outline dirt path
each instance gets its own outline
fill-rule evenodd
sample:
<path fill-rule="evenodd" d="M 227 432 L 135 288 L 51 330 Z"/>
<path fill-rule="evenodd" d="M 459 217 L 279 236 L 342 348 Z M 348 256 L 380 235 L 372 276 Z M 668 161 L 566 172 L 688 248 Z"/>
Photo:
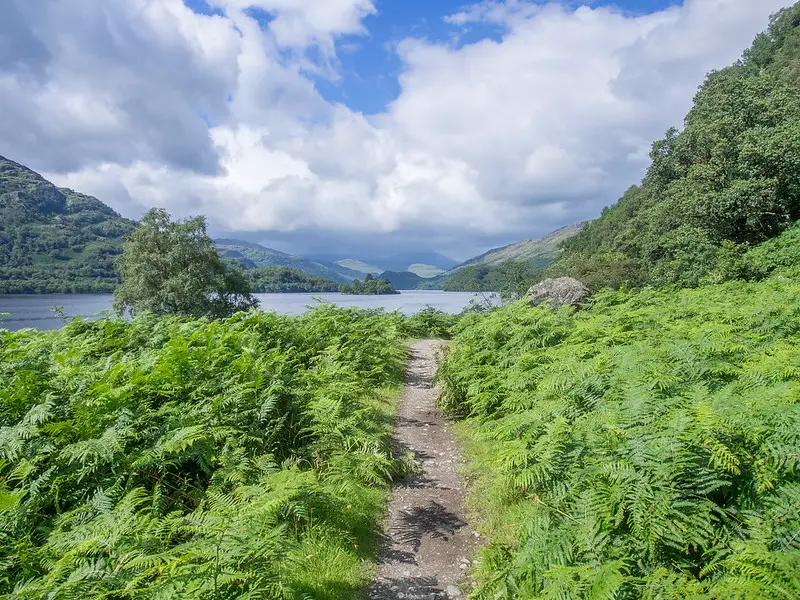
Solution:
<path fill-rule="evenodd" d="M 425 340 L 413 344 L 406 375 L 406 388 L 400 405 L 395 437 L 398 453 L 411 449 L 422 468 L 422 473 L 396 482 L 393 488 L 386 524 L 386 534 L 377 576 L 370 589 L 369 598 L 374 600 L 450 598 L 462 598 L 466 596 L 457 586 L 464 581 L 472 557 L 479 541 L 473 529 L 469 528 L 463 507 L 465 489 L 456 469 L 460 450 L 448 422 L 442 417 L 435 404 L 439 391 L 431 385 L 436 369 L 436 355 L 443 345 L 441 341 Z"/>

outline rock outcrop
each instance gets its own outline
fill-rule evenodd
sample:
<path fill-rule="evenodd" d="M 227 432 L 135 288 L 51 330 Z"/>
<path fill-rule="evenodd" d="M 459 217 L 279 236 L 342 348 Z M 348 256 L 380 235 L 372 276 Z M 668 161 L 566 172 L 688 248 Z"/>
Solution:
<path fill-rule="evenodd" d="M 577 307 L 584 303 L 589 297 L 591 293 L 588 288 L 579 281 L 573 278 L 566 277 L 551 279 L 546 279 L 536 284 L 530 288 L 526 294 L 526 298 L 534 307 L 550 300 L 550 305 L 554 310 L 565 304 Z"/>

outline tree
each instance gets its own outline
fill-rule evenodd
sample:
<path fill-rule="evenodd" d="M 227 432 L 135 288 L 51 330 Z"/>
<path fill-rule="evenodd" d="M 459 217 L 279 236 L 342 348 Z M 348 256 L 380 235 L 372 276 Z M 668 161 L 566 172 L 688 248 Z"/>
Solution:
<path fill-rule="evenodd" d="M 166 210 L 153 208 L 143 218 L 140 225 L 125 242 L 122 255 L 117 259 L 117 267 L 123 282 L 114 294 L 114 309 L 121 314 L 128 310 L 132 313 L 151 312 L 158 314 L 178 314 L 219 318 L 256 306 L 257 302 L 250 292 L 249 286 L 241 274 L 224 264 L 207 233 L 205 217 L 199 216 L 180 222 L 173 222 Z"/>

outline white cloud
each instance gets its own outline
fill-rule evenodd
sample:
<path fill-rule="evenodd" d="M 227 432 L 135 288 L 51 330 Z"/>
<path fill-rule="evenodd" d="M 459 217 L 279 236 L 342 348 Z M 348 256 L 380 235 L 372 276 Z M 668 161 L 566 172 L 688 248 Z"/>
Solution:
<path fill-rule="evenodd" d="M 480 3 L 448 18 L 455 27 L 482 23 L 504 27 L 502 38 L 461 46 L 409 38 L 396 47 L 403 64 L 400 95 L 383 113 L 369 118 L 323 99 L 308 72 L 335 68 L 335 40 L 341 35 L 366 34 L 363 19 L 376 11 L 371 0 L 213 0 L 226 14 L 209 16 L 192 13 L 180 0 L 10 0 L 0 10 L 30 29 L 15 29 L 14 55 L 0 60 L 0 152 L 47 172 L 54 180 L 97 196 L 132 215 L 151 205 L 162 205 L 181 216 L 203 212 L 221 228 L 254 231 L 382 232 L 425 244 L 432 230 L 455 246 L 543 233 L 568 222 L 595 215 L 642 175 L 650 142 L 670 126 L 679 124 L 706 72 L 732 63 L 785 0 L 688 0 L 681 6 L 647 16 L 631 16 L 606 8 L 543 6 L 519 0 Z M 250 17 L 249 7 L 271 15 L 268 24 Z"/>
<path fill-rule="evenodd" d="M 272 18 L 268 26 L 274 34 L 278 44 L 291 47 L 304 48 L 314 44 L 322 44 L 328 52 L 333 52 L 333 37 L 343 34 L 360 34 L 366 32 L 361 22 L 363 18 L 376 12 L 372 0 L 214 0 L 213 4 L 228 10 L 260 9 L 270 14 Z"/>
<path fill-rule="evenodd" d="M 459 12 L 445 17 L 445 22 L 456 25 L 465 26 L 477 23 L 510 24 L 512 21 L 534 17 L 542 5 L 524 0 L 488 0 L 483 2 L 476 3 L 465 7 Z"/>

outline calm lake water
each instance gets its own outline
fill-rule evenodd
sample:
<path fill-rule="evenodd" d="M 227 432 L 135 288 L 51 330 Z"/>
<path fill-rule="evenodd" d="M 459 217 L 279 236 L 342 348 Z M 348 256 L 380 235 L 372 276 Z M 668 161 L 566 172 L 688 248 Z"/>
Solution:
<path fill-rule="evenodd" d="M 342 306 L 353 306 L 363 308 L 382 308 L 389 312 L 398 310 L 410 316 L 429 305 L 448 313 L 455 314 L 461 312 L 473 298 L 482 299 L 484 294 L 419 290 L 412 290 L 389 296 L 357 296 L 334 293 L 322 294 L 256 294 L 263 310 L 289 315 L 296 315 L 305 312 L 318 303 L 315 297 Z M 111 309 L 111 295 L 95 294 L 76 294 L 72 295 L 0 295 L 0 327 L 14 331 L 25 328 L 44 330 L 57 329 L 63 325 L 63 319 L 52 310 L 60 306 L 67 317 L 81 316 L 94 317 Z"/>

